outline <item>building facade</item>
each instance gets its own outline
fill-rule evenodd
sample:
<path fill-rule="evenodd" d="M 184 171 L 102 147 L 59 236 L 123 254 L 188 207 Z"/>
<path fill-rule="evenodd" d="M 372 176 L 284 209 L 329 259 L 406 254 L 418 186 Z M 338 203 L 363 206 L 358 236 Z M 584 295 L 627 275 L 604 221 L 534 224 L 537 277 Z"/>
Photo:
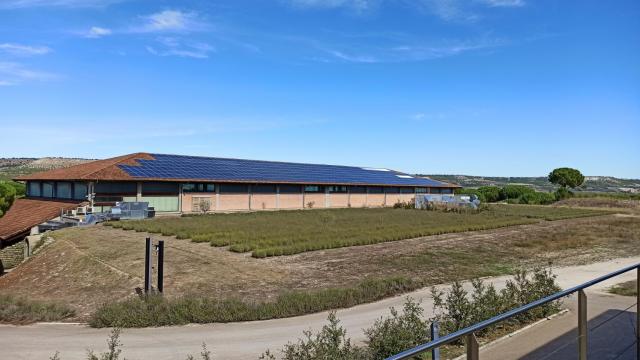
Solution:
<path fill-rule="evenodd" d="M 27 197 L 31 199 L 74 201 L 92 201 L 96 211 L 104 211 L 121 201 L 143 201 L 154 207 L 157 213 L 189 213 L 317 208 L 375 207 L 392 206 L 396 203 L 412 201 L 416 193 L 451 193 L 458 186 L 425 178 L 417 177 L 387 169 L 329 165 L 306 164 L 161 154 L 136 153 L 114 158 L 24 176 L 15 179 L 27 182 Z"/>

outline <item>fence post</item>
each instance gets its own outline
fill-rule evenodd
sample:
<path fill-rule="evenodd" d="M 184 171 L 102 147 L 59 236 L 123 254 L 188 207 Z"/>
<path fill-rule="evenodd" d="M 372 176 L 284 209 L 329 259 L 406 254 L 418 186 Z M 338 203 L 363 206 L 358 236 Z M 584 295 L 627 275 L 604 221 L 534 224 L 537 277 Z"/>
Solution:
<path fill-rule="evenodd" d="M 588 339 L 587 338 L 588 334 L 587 323 L 587 298 L 584 290 L 579 290 L 578 295 L 578 346 L 579 360 L 587 360 Z"/>
<path fill-rule="evenodd" d="M 637 295 L 636 298 L 636 304 L 637 308 L 636 315 L 636 340 L 637 354 L 637 358 L 640 359 L 640 267 L 639 267 L 635 270 L 637 271 L 636 288 Z"/>
<path fill-rule="evenodd" d="M 439 339 L 439 325 L 438 321 L 433 321 L 431 324 L 430 328 L 431 332 L 431 341 L 435 341 L 435 340 Z M 440 354 L 439 347 L 438 347 L 431 349 L 432 360 L 440 360 Z"/>
<path fill-rule="evenodd" d="M 164 252 L 164 242 L 165 241 L 161 240 L 158 243 L 158 256 L 157 260 L 158 264 L 157 275 L 157 288 L 159 293 L 163 293 L 163 286 Z"/>
<path fill-rule="evenodd" d="M 152 253 L 151 238 L 147 236 L 146 240 L 145 253 L 145 271 L 144 286 L 144 290 L 145 294 L 149 293 L 151 289 L 151 280 L 152 274 L 151 257 Z"/>
<path fill-rule="evenodd" d="M 467 354 L 466 359 L 469 360 L 479 360 L 479 345 L 476 337 L 474 333 L 472 333 L 468 335 L 467 334 L 466 345 Z"/>

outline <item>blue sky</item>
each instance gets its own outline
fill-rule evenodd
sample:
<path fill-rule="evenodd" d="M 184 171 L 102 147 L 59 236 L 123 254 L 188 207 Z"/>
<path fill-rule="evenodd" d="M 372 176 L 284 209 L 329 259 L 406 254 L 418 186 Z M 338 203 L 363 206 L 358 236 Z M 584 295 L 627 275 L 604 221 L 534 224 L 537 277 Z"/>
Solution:
<path fill-rule="evenodd" d="M 0 121 L 3 131 L 1 156 L 64 156 L 101 158 L 139 151 L 385 167 L 411 172 L 511 176 L 545 175 L 556 166 L 573 166 L 587 174 L 640 178 L 640 1 L 469 0 L 331 0 L 215 1 L 193 0 L 0 0 Z"/>

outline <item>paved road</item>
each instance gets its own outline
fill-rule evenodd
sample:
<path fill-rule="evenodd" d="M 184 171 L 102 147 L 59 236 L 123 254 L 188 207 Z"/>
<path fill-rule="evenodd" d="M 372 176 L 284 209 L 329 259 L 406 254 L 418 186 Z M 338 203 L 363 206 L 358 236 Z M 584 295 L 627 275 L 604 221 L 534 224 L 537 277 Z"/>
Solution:
<path fill-rule="evenodd" d="M 326 322 L 327 312 L 285 319 L 237 323 L 137 329 L 125 329 L 121 338 L 124 348 L 123 354 L 129 359 L 151 359 L 155 360 L 176 359 L 183 359 L 189 354 L 198 354 L 202 342 L 206 343 L 216 359 L 255 359 L 267 348 L 278 349 L 284 344 L 297 338 L 307 329 L 320 329 Z M 105 350 L 109 329 L 93 329 L 83 325 L 57 324 L 36 324 L 29 326 L 0 326 L 0 359 L 48 359 L 56 350 L 60 352 L 62 360 L 86 359 L 86 349 L 90 348 L 99 351 Z M 391 298 L 338 311 L 338 315 L 353 341 L 361 341 L 365 338 L 362 329 L 369 327 L 377 318 L 387 315 L 390 306 L 401 307 L 407 295 L 421 301 L 428 317 L 432 308 L 432 302 L 429 289 L 423 289 L 406 295 Z M 570 287 L 623 267 L 640 262 L 640 256 L 581 266 L 558 268 L 554 269 L 559 285 L 564 288 Z M 631 272 L 600 285 L 596 288 L 603 289 L 616 283 L 633 279 L 636 272 Z M 508 277 L 497 277 L 486 279 L 500 288 Z"/>

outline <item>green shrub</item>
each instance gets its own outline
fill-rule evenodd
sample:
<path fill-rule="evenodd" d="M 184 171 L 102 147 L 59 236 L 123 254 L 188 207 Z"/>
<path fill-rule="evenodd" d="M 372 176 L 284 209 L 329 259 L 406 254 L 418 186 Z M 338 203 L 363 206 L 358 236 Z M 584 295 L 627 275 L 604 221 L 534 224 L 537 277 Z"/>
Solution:
<path fill-rule="evenodd" d="M 501 200 L 501 190 L 499 187 L 493 186 L 482 186 L 484 187 L 479 187 L 477 190 L 480 195 L 484 198 L 484 202 L 496 202 Z"/>
<path fill-rule="evenodd" d="M 528 186 L 522 185 L 505 185 L 500 191 L 500 199 L 503 200 L 513 199 L 517 199 L 521 197 L 526 194 L 536 193 L 534 189 Z"/>
<path fill-rule="evenodd" d="M 402 313 L 398 313 L 393 307 L 390 309 L 391 317 L 378 319 L 371 328 L 365 330 L 366 340 L 369 354 L 375 359 L 382 359 L 429 341 L 430 339 L 429 326 L 429 322 L 423 319 L 423 308 L 411 298 L 408 298 L 404 304 Z"/>
<path fill-rule="evenodd" d="M 520 204 L 539 205 L 547 205 L 552 203 L 556 201 L 556 196 L 554 193 L 542 192 L 535 192 L 531 193 L 527 193 L 523 195 L 518 199 Z"/>

